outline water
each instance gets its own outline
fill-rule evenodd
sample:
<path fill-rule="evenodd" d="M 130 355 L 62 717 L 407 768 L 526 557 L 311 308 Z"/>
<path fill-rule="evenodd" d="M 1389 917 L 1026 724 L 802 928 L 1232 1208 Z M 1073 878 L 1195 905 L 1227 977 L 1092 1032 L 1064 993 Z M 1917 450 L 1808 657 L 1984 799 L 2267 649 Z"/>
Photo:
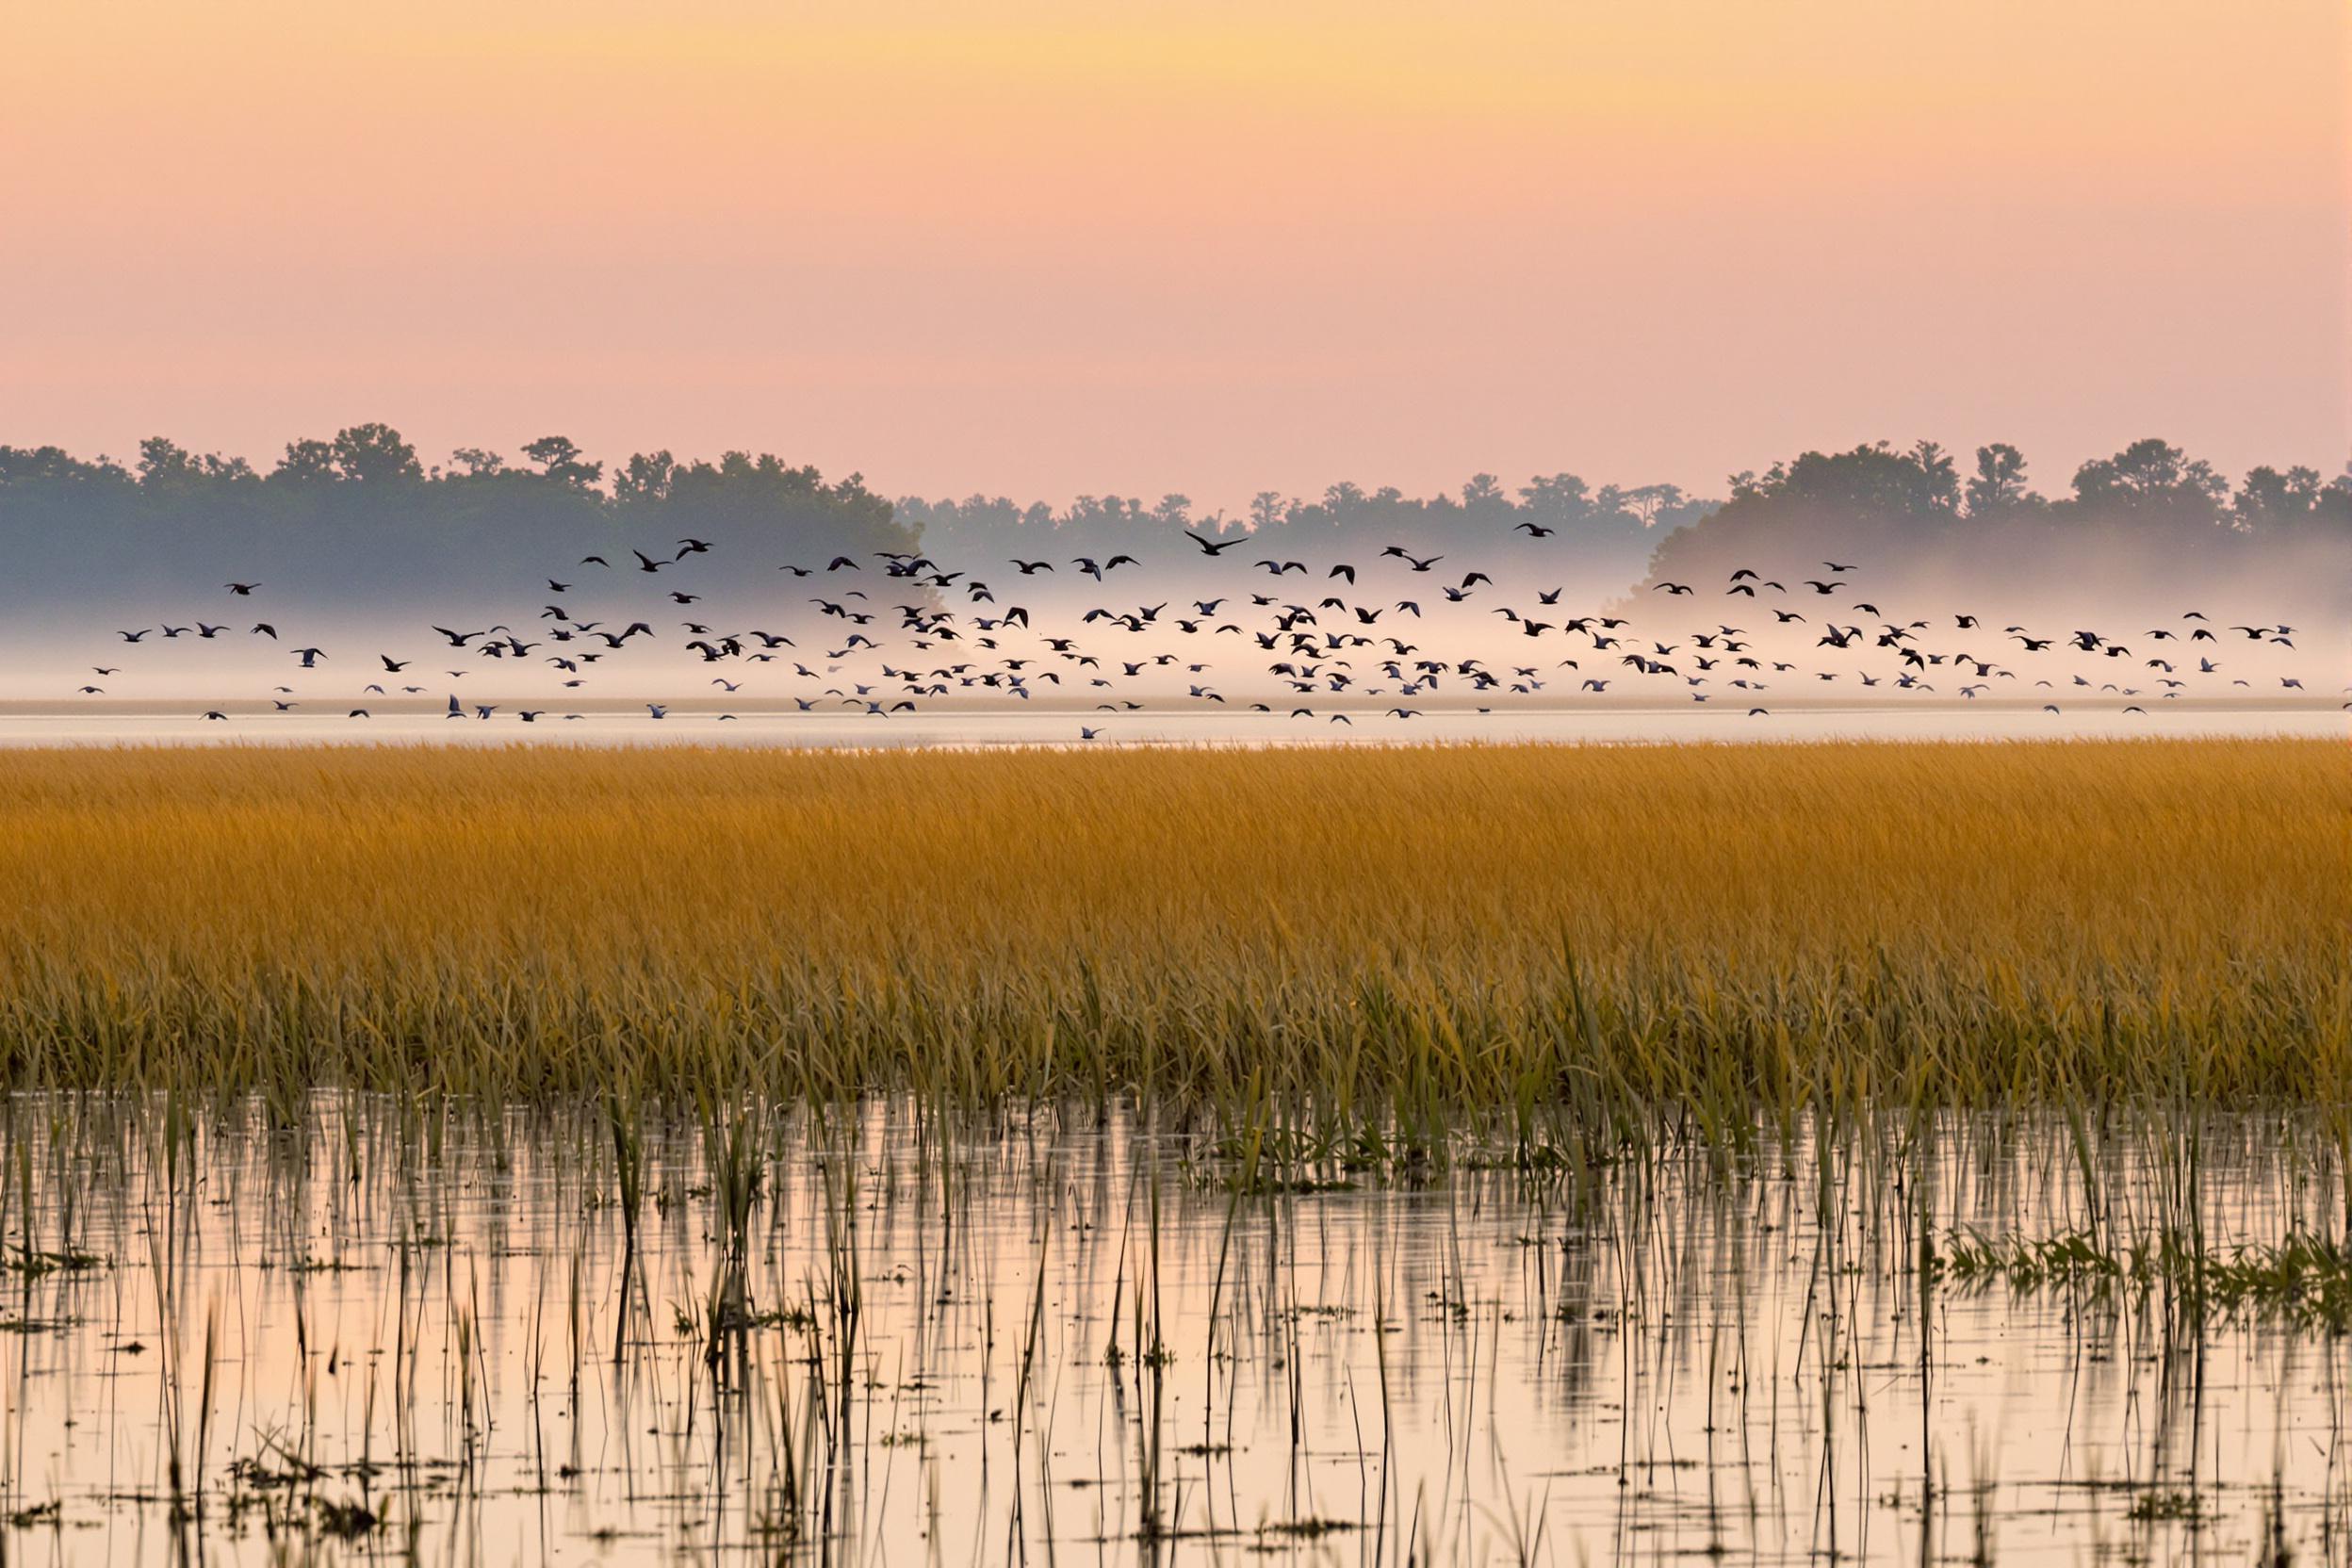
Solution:
<path fill-rule="evenodd" d="M 380 1102 L 318 1102 L 293 1133 L 244 1112 L 175 1131 L 167 1106 L 22 1099 L 7 1119 L 8 1281 L 0 1476 L 16 1552 L 57 1562 L 234 1560 L 390 1554 L 433 1561 L 1168 1561 L 1252 1558 L 1364 1563 L 1884 1558 L 2003 1560 L 2341 1558 L 2348 1537 L 2343 1339 L 2285 1312 L 2189 1313 L 2175 1293 L 1961 1280 L 1951 1259 L 1969 1236 L 2127 1235 L 2195 1214 L 2214 1251 L 2333 1222 L 2342 1196 L 2290 1123 L 2209 1118 L 2190 1190 L 2178 1140 L 2118 1127 L 2083 1168 L 2060 1128 L 1986 1119 L 1943 1122 L 1924 1143 L 1887 1129 L 1728 1160 L 1673 1151 L 1524 1170 L 1369 1152 L 1250 1169 L 1210 1139 L 1085 1114 L 1035 1116 L 954 1135 L 880 1106 L 827 1130 L 781 1115 L 617 1140 L 604 1119 L 514 1112 L 484 1125 Z M 620 1148 L 643 1149 L 638 1237 L 629 1248 Z"/>
<path fill-rule="evenodd" d="M 1615 703 L 1571 709 L 1517 708 L 1490 713 L 1436 708 L 1406 720 L 1377 710 L 1348 710 L 1348 725 L 1333 724 L 1325 709 L 1310 719 L 1236 710 L 1117 713 L 1044 704 L 1009 710 L 943 709 L 892 716 L 771 710 L 683 706 L 656 722 L 641 708 L 591 707 L 576 721 L 551 717 L 527 725 L 506 710 L 488 720 L 449 720 L 438 709 L 380 710 L 368 721 L 335 714 L 234 711 L 223 721 L 204 721 L 201 707 L 170 711 L 0 710 L 0 746 L 184 743 L 536 743 L 747 745 L 787 747 L 905 747 L 1080 743 L 1084 728 L 1098 730 L 1097 744 L 1309 744 L 1481 741 L 1602 743 L 1740 741 L 2107 739 L 2137 736 L 2352 738 L 2352 717 L 2328 700 L 2296 706 L 2216 702 L 2150 705 L 2140 713 L 2109 700 L 2046 712 L 2038 704 L 1930 702 L 1875 705 L 1798 704 L 1752 716 L 1742 703 L 1661 708 Z"/>

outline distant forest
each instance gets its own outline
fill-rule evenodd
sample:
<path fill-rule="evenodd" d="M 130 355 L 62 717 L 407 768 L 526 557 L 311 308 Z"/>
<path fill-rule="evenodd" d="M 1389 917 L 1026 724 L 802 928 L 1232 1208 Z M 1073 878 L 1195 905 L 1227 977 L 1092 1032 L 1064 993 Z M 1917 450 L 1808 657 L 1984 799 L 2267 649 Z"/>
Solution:
<path fill-rule="evenodd" d="M 1064 510 L 977 495 L 960 501 L 902 498 L 898 517 L 921 529 L 926 547 L 957 556 L 1072 550 L 1099 555 L 1190 529 L 1216 539 L 1248 531 L 1268 540 L 1268 549 L 1326 551 L 1337 544 L 1367 555 L 1393 544 L 1434 550 L 1461 542 L 1507 540 L 1524 524 L 1558 532 L 1548 546 L 1560 565 L 1586 577 L 1628 582 L 1641 574 L 1659 536 L 1704 518 L 1718 503 L 1688 495 L 1673 484 L 1593 487 L 1571 472 L 1535 477 L 1511 492 L 1493 474 L 1475 474 L 1456 494 L 1413 498 L 1395 487 L 1365 488 L 1351 482 L 1333 483 L 1311 500 L 1261 491 L 1241 516 L 1195 513 L 1190 498 L 1171 493 L 1148 507 L 1140 498 L 1083 496 Z"/>
<path fill-rule="evenodd" d="M 2006 443 L 1981 447 L 1965 476 L 1952 453 L 1928 441 L 1903 449 L 1882 442 L 1837 453 L 1809 452 L 1763 473 L 1732 475 L 1729 498 L 1698 526 L 1659 540 L 1642 589 L 1674 580 L 1721 580 L 1744 566 L 1769 573 L 1814 566 L 1822 556 L 1869 562 L 1878 580 L 1910 591 L 1944 585 L 2001 591 L 2011 598 L 2155 598 L 2197 588 L 2243 589 L 2299 607 L 2352 605 L 2352 466 L 2327 482 L 2311 467 L 2254 466 L 2234 488 L 2211 465 L 2152 437 L 2078 466 L 2066 495 L 2047 498 L 2031 483 L 2024 454 Z"/>
<path fill-rule="evenodd" d="M 714 462 L 678 462 L 665 452 L 636 455 L 610 473 L 565 437 L 547 436 L 523 447 L 524 467 L 481 449 L 460 449 L 449 466 L 428 468 L 396 429 L 374 422 L 289 445 L 277 466 L 262 473 L 242 458 L 193 453 L 161 436 L 142 441 L 136 466 L 76 458 L 56 448 L 0 448 L 0 538 L 18 568 L 8 580 L 21 598 L 36 582 L 43 595 L 179 591 L 233 574 L 267 578 L 283 590 L 356 604 L 418 595 L 460 602 L 470 594 L 507 595 L 589 554 L 661 545 L 682 536 L 775 539 L 778 550 L 865 552 L 910 547 L 915 534 L 894 519 L 891 500 L 867 490 L 858 476 L 828 483 L 813 469 L 736 451 Z"/>
<path fill-rule="evenodd" d="M 695 536 L 754 546 L 776 561 L 919 547 L 982 567 L 996 557 L 1155 552 L 1154 564 L 1173 565 L 1183 528 L 1219 537 L 1251 529 L 1292 553 L 1515 542 L 1508 564 L 1630 590 L 1669 579 L 1723 576 L 1741 565 L 1788 571 L 1824 553 L 1864 554 L 1878 566 L 1921 580 L 2094 577 L 2179 581 L 2184 572 L 2278 571 L 2297 547 L 2328 547 L 2352 566 L 2352 469 L 2327 482 L 2311 467 L 2254 467 L 2234 487 L 2208 465 L 2154 439 L 2079 467 L 2066 494 L 2047 498 L 2030 482 L 2024 455 L 2006 444 L 1979 448 L 1970 472 L 1934 443 L 1805 453 L 1765 473 L 1731 476 L 1728 500 L 1701 499 L 1669 484 L 1593 487 L 1571 472 L 1538 477 L 1513 489 L 1482 473 L 1453 494 L 1422 498 L 1340 482 L 1309 500 L 1264 491 L 1241 516 L 1198 513 L 1187 498 L 1083 497 L 1064 509 L 998 498 L 890 500 L 855 475 L 828 482 L 813 468 L 737 450 L 711 462 L 642 452 L 609 467 L 560 435 L 525 444 L 516 461 L 471 447 L 429 468 L 397 430 L 377 422 L 291 444 L 270 470 L 154 437 L 141 443 L 136 465 L 77 458 L 57 448 L 0 447 L 0 545 L 11 565 L 0 594 L 17 602 L 178 590 L 266 572 L 283 588 L 356 603 L 407 594 L 503 593 L 588 553 Z"/>

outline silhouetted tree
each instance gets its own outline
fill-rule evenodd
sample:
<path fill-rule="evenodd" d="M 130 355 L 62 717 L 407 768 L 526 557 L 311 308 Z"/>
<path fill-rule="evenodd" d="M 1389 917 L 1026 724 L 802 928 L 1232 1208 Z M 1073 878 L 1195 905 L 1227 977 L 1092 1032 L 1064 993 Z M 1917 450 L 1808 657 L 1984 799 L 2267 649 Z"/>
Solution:
<path fill-rule="evenodd" d="M 959 501 L 882 498 L 856 475 L 829 484 L 816 469 L 742 450 L 680 463 L 667 450 L 634 454 L 611 474 L 564 437 L 544 437 L 523 449 L 535 470 L 509 469 L 497 452 L 461 447 L 447 474 L 425 475 L 400 432 L 377 422 L 290 443 L 264 482 L 242 459 L 195 454 L 165 436 L 141 442 L 135 473 L 105 456 L 83 461 L 57 447 L 0 448 L 0 594 L 22 605 L 94 581 L 213 591 L 222 572 L 269 565 L 270 581 L 367 601 L 396 592 L 464 594 L 493 579 L 688 534 L 756 543 L 783 560 L 928 547 L 944 561 L 1131 552 L 1159 564 L 1191 560 L 1170 533 L 1187 525 L 1212 534 L 1242 526 L 1219 511 L 1197 516 L 1188 497 L 1083 496 L 1064 509 L 975 493 Z M 1730 501 L 1719 505 L 1667 484 L 1592 487 L 1572 472 L 1539 475 L 1511 493 L 1490 473 L 1425 499 L 1341 481 L 1305 502 L 1268 489 L 1253 498 L 1246 520 L 1282 551 L 1284 531 L 1314 531 L 1291 554 L 1343 548 L 1361 563 L 1392 543 L 1471 557 L 1473 544 L 1507 553 L 1477 560 L 1617 583 L 1661 575 L 1693 581 L 1746 565 L 1791 571 L 1817 558 L 1869 560 L 1874 572 L 1929 582 L 2144 574 L 2150 581 L 2244 569 L 2305 559 L 2266 552 L 2301 540 L 2352 547 L 2352 468 L 2324 484 L 2312 467 L 2254 467 L 2233 495 L 2210 466 L 2158 439 L 2081 466 L 2070 496 L 2048 502 L 2028 488 L 2025 457 L 2006 443 L 1982 447 L 1964 488 L 1950 455 L 1933 442 L 1803 453 L 1764 472 L 1732 476 Z"/>
<path fill-rule="evenodd" d="M 614 477 L 614 498 L 621 503 L 657 502 L 666 498 L 670 493 L 678 465 L 671 451 L 664 449 L 656 452 L 633 454 Z"/>
<path fill-rule="evenodd" d="M 451 463 L 464 470 L 454 477 L 476 479 L 494 478 L 506 471 L 506 462 L 502 455 L 483 449 L 467 447 L 456 449 L 451 454 Z"/>
<path fill-rule="evenodd" d="M 1976 449 L 1976 471 L 1966 486 L 1967 514 L 1973 518 L 1988 518 L 2017 510 L 2039 508 L 2047 503 L 2028 487 L 2026 458 L 2017 447 L 2004 443 L 1995 443 Z"/>
<path fill-rule="evenodd" d="M 379 486 L 408 483 L 424 478 L 414 447 L 390 426 L 380 422 L 369 422 L 339 430 L 331 446 L 332 460 L 340 478 L 351 483 Z"/>
<path fill-rule="evenodd" d="M 1687 498 L 1679 487 L 1671 483 L 1639 487 L 1623 493 L 1623 508 L 1640 518 L 1644 529 L 1654 527 L 1661 516 L 1684 505 Z"/>
<path fill-rule="evenodd" d="M 603 469 L 602 463 L 585 461 L 580 447 L 566 436 L 550 434 L 534 439 L 521 448 L 525 458 L 540 466 L 543 477 L 557 482 L 582 488 L 593 487 L 600 482 Z"/>
<path fill-rule="evenodd" d="M 332 443 L 313 438 L 304 438 L 288 444 L 282 458 L 269 477 L 274 482 L 304 485 L 335 483 L 340 477 Z"/>
<path fill-rule="evenodd" d="M 2299 529 L 2308 525 L 2318 508 L 2324 489 L 2317 470 L 2307 466 L 2293 466 L 2283 473 L 2269 466 L 2259 466 L 2246 472 L 2230 510 L 2238 527 L 2250 530 L 2279 528 Z"/>
<path fill-rule="evenodd" d="M 2074 478 L 2075 499 L 2087 508 L 2201 505 L 2209 509 L 2227 493 L 2227 482 L 2203 460 L 2188 460 L 2182 449 L 2155 437 L 2134 442 L 2113 457 L 2082 464 Z"/>
<path fill-rule="evenodd" d="M 0 547 L 12 569 L 0 577 L 0 597 L 22 604 L 106 583 L 111 592 L 215 592 L 224 571 L 264 576 L 277 588 L 365 603 L 405 595 L 461 604 L 490 581 L 561 570 L 585 554 L 611 554 L 640 542 L 660 549 L 685 532 L 813 556 L 911 548 L 918 535 L 855 475 L 836 484 L 769 454 L 728 453 L 717 464 L 677 465 L 667 452 L 633 457 L 607 498 L 593 482 L 603 469 L 569 443 L 532 445 L 541 471 L 508 469 L 495 452 L 461 447 L 446 475 L 425 473 L 400 433 L 376 422 L 290 444 L 265 484 L 241 459 L 194 455 L 166 436 L 141 442 L 137 478 L 110 462 L 85 463 L 57 449 L 0 449 Z"/>
<path fill-rule="evenodd" d="M 2352 542 L 2352 463 L 2347 463 L 2344 471 L 2326 485 L 2315 499 L 2312 514 L 2315 523 L 2332 531 L 2335 537 Z"/>

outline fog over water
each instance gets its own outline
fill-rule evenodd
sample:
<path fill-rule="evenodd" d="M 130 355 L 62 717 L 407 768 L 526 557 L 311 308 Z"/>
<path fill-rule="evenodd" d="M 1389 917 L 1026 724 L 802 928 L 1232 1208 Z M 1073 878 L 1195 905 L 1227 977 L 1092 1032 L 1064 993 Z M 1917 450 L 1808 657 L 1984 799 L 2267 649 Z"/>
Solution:
<path fill-rule="evenodd" d="M 565 589 L 464 596 L 454 606 L 316 602 L 265 583 L 247 596 L 195 591 L 42 604 L 10 623 L 0 661 L 0 740 L 399 738 L 622 738 L 637 730 L 803 744 L 1061 741 L 1092 727 L 1103 741 L 1368 738 L 1602 740 L 1849 735 L 1991 737 L 2124 733 L 2337 733 L 2347 683 L 2344 623 L 2307 620 L 2315 579 L 2119 590 L 1874 588 L 1868 563 L 1836 575 L 1802 559 L 1755 567 L 1760 597 L 1698 582 L 1688 595 L 1543 570 L 1524 539 L 1460 552 L 1424 572 L 1377 552 L 1269 553 L 1253 544 L 1208 562 L 1177 531 L 1096 582 L 1064 558 L 1052 577 L 924 552 L 922 575 L 892 579 L 878 557 L 796 578 L 765 547 L 722 541 L 652 573 L 570 564 Z M 612 648 L 597 631 L 642 622 L 647 629 Z M 1309 569 L 1270 574 L 1256 560 L 1298 561 Z"/>

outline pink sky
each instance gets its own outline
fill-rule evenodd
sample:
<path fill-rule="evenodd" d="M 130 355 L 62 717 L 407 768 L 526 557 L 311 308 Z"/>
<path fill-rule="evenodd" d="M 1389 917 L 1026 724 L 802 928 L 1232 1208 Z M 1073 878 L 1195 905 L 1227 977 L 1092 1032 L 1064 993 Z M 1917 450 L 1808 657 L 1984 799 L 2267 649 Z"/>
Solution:
<path fill-rule="evenodd" d="M 155 0 L 27 12 L 0 57 L 0 441 L 125 453 L 147 433 L 270 460 L 287 440 L 369 417 L 399 424 L 429 456 L 563 431 L 601 455 L 758 446 L 902 493 L 1184 493 L 1232 508 L 1261 487 L 1308 493 L 1339 477 L 1419 491 L 1544 469 L 1719 491 L 1723 474 L 1810 447 L 1883 437 L 2024 445 L 2045 487 L 2135 436 L 2164 433 L 2233 473 L 2257 461 L 2339 467 L 2352 451 L 2347 12 L 2339 0 L 2221 7 L 2144 0 L 1457 0 L 1453 4 L 1021 1 L 759 5 L 731 0 L 320 7 L 251 0 Z"/>

